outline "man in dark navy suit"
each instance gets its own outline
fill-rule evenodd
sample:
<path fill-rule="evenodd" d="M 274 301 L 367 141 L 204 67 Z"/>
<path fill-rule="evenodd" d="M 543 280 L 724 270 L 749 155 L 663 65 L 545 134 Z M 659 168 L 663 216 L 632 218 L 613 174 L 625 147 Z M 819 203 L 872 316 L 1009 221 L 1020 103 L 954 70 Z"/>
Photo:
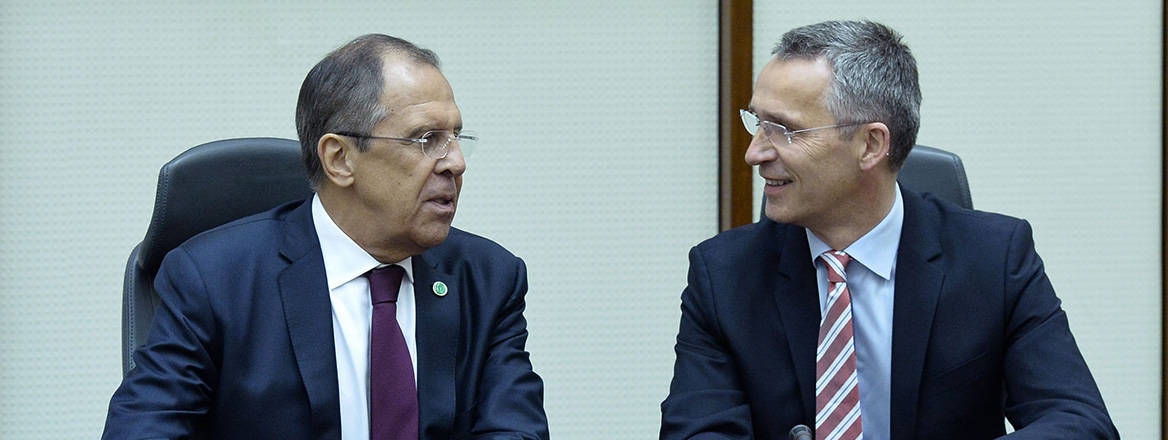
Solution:
<path fill-rule="evenodd" d="M 477 138 L 462 130 L 462 117 L 434 53 L 386 35 L 365 35 L 331 53 L 309 72 L 300 92 L 296 120 L 308 174 L 317 192 L 313 197 L 233 222 L 196 236 L 167 255 L 155 282 L 162 301 L 153 321 L 148 343 L 135 353 L 135 366 L 111 399 L 104 438 L 327 439 L 548 439 L 541 380 L 533 371 L 525 351 L 526 323 L 523 316 L 526 275 L 524 262 L 487 239 L 451 228 L 465 169 L 464 156 Z"/>
<path fill-rule="evenodd" d="M 1118 438 L 1095 383 L 1069 331 L 1067 318 L 1034 250 L 1029 223 L 1001 215 L 967 210 L 933 197 L 899 188 L 896 175 L 914 143 L 919 123 L 920 94 L 914 57 L 893 30 L 873 22 L 824 22 L 786 32 L 757 80 L 749 107 L 740 113 L 753 138 L 745 156 L 765 180 L 765 220 L 715 236 L 691 250 L 688 286 L 683 292 L 674 377 L 668 398 L 662 403 L 661 439 L 784 439 L 799 424 L 811 429 L 817 439 L 986 439 L 1005 435 L 1004 418 L 1016 429 L 1011 438 Z"/>

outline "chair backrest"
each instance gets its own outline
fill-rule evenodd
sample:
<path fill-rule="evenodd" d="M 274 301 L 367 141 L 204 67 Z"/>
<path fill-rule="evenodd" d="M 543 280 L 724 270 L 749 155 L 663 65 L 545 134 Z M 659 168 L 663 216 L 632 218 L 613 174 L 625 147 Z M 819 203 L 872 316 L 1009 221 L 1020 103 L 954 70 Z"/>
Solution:
<path fill-rule="evenodd" d="M 293 140 L 273 138 L 242 138 L 211 142 L 191 148 L 161 167 L 152 218 L 144 239 L 132 251 L 126 266 L 123 290 L 123 374 L 133 368 L 132 352 L 145 342 L 155 308 L 160 301 L 152 283 L 163 258 L 168 252 L 196 234 L 242 217 L 261 212 L 288 201 L 303 199 L 312 194 L 301 157 L 299 143 Z"/>
<path fill-rule="evenodd" d="M 973 208 L 967 177 L 960 157 L 953 153 L 940 149 L 919 144 L 914 146 L 901 169 L 898 180 L 904 187 L 919 193 L 931 193 L 939 197 L 968 209 Z"/>
<path fill-rule="evenodd" d="M 941 149 L 917 144 L 912 149 L 898 175 L 898 182 L 905 188 L 920 193 L 931 193 L 939 197 L 968 209 L 973 208 L 967 177 L 960 157 L 953 153 Z M 760 212 L 760 219 L 765 217 L 765 206 L 766 200 L 764 195 Z"/>

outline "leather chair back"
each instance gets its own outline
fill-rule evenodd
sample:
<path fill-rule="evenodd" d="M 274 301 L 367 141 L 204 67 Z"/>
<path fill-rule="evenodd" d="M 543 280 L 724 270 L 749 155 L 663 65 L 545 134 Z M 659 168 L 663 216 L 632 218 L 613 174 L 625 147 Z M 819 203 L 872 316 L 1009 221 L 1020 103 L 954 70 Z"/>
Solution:
<path fill-rule="evenodd" d="M 144 239 L 133 250 L 127 262 L 123 288 L 122 338 L 123 374 L 133 368 L 132 355 L 135 349 L 145 343 L 154 312 L 160 301 L 154 289 L 153 282 L 163 258 L 168 252 L 196 234 L 242 217 L 261 212 L 289 201 L 307 198 L 312 193 L 301 157 L 299 142 L 287 139 L 268 138 L 239 138 L 212 142 L 193 147 L 161 167 L 152 218 Z"/>
<path fill-rule="evenodd" d="M 898 176 L 898 181 L 906 188 L 919 193 L 930 193 L 968 209 L 973 208 L 967 177 L 960 157 L 953 153 L 941 149 L 917 144 L 911 151 Z"/>

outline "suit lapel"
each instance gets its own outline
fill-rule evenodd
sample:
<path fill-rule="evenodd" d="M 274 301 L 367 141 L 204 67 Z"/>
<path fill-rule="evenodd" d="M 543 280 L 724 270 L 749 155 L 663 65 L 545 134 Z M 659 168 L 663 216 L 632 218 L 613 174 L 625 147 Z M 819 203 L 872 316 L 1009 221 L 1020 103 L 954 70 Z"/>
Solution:
<path fill-rule="evenodd" d="M 456 278 L 436 268 L 428 252 L 413 257 L 413 268 L 417 323 L 416 337 L 420 420 L 419 430 L 423 438 L 445 438 L 451 435 L 455 406 L 455 367 L 460 329 L 459 310 L 462 296 L 469 293 L 461 278 Z M 443 297 L 436 293 L 435 282 L 443 282 L 448 289 Z"/>
<path fill-rule="evenodd" d="M 306 202 L 290 213 L 285 222 L 285 238 L 280 253 L 291 264 L 278 275 L 278 285 L 288 332 L 299 372 L 307 392 L 311 414 L 311 424 L 315 438 L 340 438 L 340 423 L 337 372 L 332 325 L 331 306 L 321 251 L 311 218 L 311 202 Z"/>
<path fill-rule="evenodd" d="M 917 412 L 922 374 L 936 307 L 943 285 L 944 275 L 938 262 L 941 252 L 938 233 L 933 219 L 926 214 L 923 200 L 916 194 L 902 189 L 904 204 L 904 222 L 897 257 L 893 317 L 890 432 L 893 439 L 913 439 L 917 422 Z"/>
<path fill-rule="evenodd" d="M 770 271 L 764 271 L 763 278 L 773 277 L 768 283 L 776 301 L 793 362 L 806 417 L 813 422 L 815 413 L 815 355 L 818 342 L 818 330 L 820 318 L 815 270 L 811 263 L 810 252 L 804 230 L 798 227 L 781 228 L 788 235 L 782 238 L 773 233 L 767 238 L 776 246 L 783 246 L 778 252 L 778 277 L 769 276 Z"/>

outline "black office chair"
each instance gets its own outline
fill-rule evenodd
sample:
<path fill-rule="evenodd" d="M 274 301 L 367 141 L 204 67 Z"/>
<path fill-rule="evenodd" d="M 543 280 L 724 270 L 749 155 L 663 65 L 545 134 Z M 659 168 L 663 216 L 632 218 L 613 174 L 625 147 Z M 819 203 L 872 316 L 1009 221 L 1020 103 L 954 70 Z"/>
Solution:
<path fill-rule="evenodd" d="M 931 193 L 939 197 L 968 209 L 973 208 L 967 177 L 960 157 L 953 153 L 936 148 L 918 144 L 914 146 L 901 169 L 897 181 L 906 188 L 919 193 Z"/>
<path fill-rule="evenodd" d="M 898 175 L 898 182 L 906 188 L 919 193 L 929 193 L 968 209 L 973 208 L 967 177 L 960 157 L 953 153 L 941 149 L 917 144 L 912 149 Z M 765 206 L 766 200 L 764 195 L 759 218 L 765 217 Z"/>
<path fill-rule="evenodd" d="M 242 138 L 211 142 L 191 148 L 164 165 L 160 170 L 152 218 L 144 239 L 133 250 L 127 262 L 123 290 L 123 374 L 134 368 L 132 354 L 136 348 L 145 343 L 154 311 L 160 300 L 154 289 L 153 282 L 163 258 L 169 251 L 198 233 L 241 217 L 261 212 L 288 201 L 303 199 L 312 194 L 301 157 L 299 143 L 293 140 L 273 138 Z"/>

